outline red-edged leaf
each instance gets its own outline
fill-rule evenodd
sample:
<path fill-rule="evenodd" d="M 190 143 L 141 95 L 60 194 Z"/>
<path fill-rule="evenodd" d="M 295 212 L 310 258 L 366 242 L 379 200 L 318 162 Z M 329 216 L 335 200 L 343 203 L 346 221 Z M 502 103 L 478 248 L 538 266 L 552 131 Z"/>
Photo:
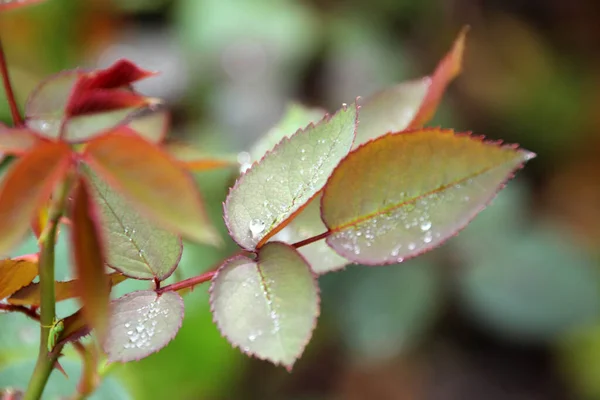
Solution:
<path fill-rule="evenodd" d="M 0 128 L 0 152 L 3 153 L 13 155 L 22 155 L 36 145 L 40 140 L 39 136 L 29 129 L 21 128 L 8 129 Z"/>
<path fill-rule="evenodd" d="M 466 34 L 468 29 L 464 28 L 457 37 L 451 50 L 440 62 L 432 76 L 400 83 L 376 93 L 361 101 L 360 120 L 354 147 L 390 132 L 396 132 L 423 125 L 432 118 L 447 86 L 460 71 Z"/>
<path fill-rule="evenodd" d="M 38 266 L 37 262 L 22 260 L 7 259 L 0 261 L 0 301 L 18 291 L 25 286 L 30 284 L 33 279 L 38 275 Z"/>
<path fill-rule="evenodd" d="M 35 212 L 43 201 L 47 200 L 56 184 L 64 177 L 71 163 L 71 151 L 68 145 L 64 143 L 42 142 L 29 152 L 19 159 L 15 163 L 7 173 L 0 188 L 0 220 L 2 224 L 0 231 L 0 254 L 10 251 L 26 234 Z"/>
<path fill-rule="evenodd" d="M 485 207 L 514 172 L 536 155 L 513 146 L 483 141 L 481 137 L 473 137 L 467 134 L 456 134 L 451 130 L 423 129 L 386 135 L 367 143 L 350 153 L 339 165 L 329 179 L 322 198 L 321 209 L 322 220 L 331 232 L 326 241 L 337 253 L 354 262 L 370 265 L 392 264 L 420 254 L 442 243 L 460 230 Z"/>
<path fill-rule="evenodd" d="M 114 89 L 110 90 L 104 89 L 96 89 L 73 95 L 66 110 L 66 114 L 71 117 L 110 111 L 127 108 L 136 108 L 156 103 L 155 99 L 146 97 L 140 94 L 124 89 Z"/>
<path fill-rule="evenodd" d="M 408 129 L 421 127 L 433 117 L 445 90 L 448 85 L 461 71 L 463 54 L 464 52 L 466 35 L 469 28 L 466 27 L 461 30 L 450 51 L 440 62 L 431 78 L 431 83 L 426 95 L 419 108 L 418 112 L 409 125 Z"/>
<path fill-rule="evenodd" d="M 8 304 L 30 306 L 40 306 L 41 296 L 39 283 L 32 283 L 17 291 L 10 297 L 7 300 Z M 83 284 L 77 279 L 68 281 L 55 283 L 55 290 L 56 302 L 64 301 L 65 300 L 76 297 L 78 294 L 78 287 Z M 115 272 L 108 275 L 109 285 L 114 286 L 128 278 L 120 273 Z"/>
<path fill-rule="evenodd" d="M 73 246 L 73 257 L 79 283 L 77 290 L 79 296 L 82 300 L 84 307 L 84 315 L 90 326 L 94 327 L 101 340 L 105 337 L 108 320 L 109 288 L 109 282 L 104 272 L 104 263 L 105 259 L 103 245 L 100 235 L 96 210 L 91 200 L 90 192 L 85 181 L 81 179 L 78 184 L 73 204 L 71 215 L 72 220 L 71 239 Z"/>
<path fill-rule="evenodd" d="M 0 11 L 4 11 L 9 10 L 15 8 L 32 5 L 46 0 L 0 0 Z"/>
<path fill-rule="evenodd" d="M 246 353 L 285 366 L 289 371 L 302 353 L 312 334 L 319 312 L 319 292 L 316 279 L 309 266 L 295 248 L 280 242 L 269 242 L 259 250 L 257 261 L 244 256 L 236 256 L 225 261 L 213 279 L 210 291 L 211 308 L 214 320 L 222 334 L 235 346 Z"/>
<path fill-rule="evenodd" d="M 47 227 L 49 220 L 49 208 L 50 206 L 48 201 L 39 207 L 34 214 L 31 224 L 31 228 L 35 236 L 39 239 L 42 234 Z"/>
<path fill-rule="evenodd" d="M 158 147 L 142 138 L 126 127 L 121 127 L 111 133 L 90 141 L 84 153 L 84 158 L 96 173 L 143 212 L 165 227 L 190 239 L 209 244 L 220 244 L 219 237 L 206 216 L 200 196 L 191 178 L 177 162 L 173 160 Z"/>
<path fill-rule="evenodd" d="M 165 347 L 175 336 L 181 326 L 184 314 L 184 305 L 183 300 L 179 294 L 172 291 L 168 291 L 159 295 L 153 291 L 138 291 L 128 294 L 116 300 L 111 303 L 112 314 L 110 322 L 109 335 L 103 346 L 110 362 L 118 361 L 125 362 L 141 359 Z"/>
<path fill-rule="evenodd" d="M 154 76 L 158 73 L 142 69 L 130 61 L 125 59 L 117 60 L 112 66 L 105 69 L 96 70 L 87 73 L 80 78 L 77 84 L 78 90 L 103 89 L 113 89 L 127 86 L 137 81 Z"/>
<path fill-rule="evenodd" d="M 230 156 L 226 155 L 220 156 L 209 155 L 188 144 L 172 142 L 165 145 L 166 151 L 179 161 L 184 168 L 188 170 L 198 172 L 221 168 L 235 167 L 237 168 L 239 164 L 235 156 Z"/>

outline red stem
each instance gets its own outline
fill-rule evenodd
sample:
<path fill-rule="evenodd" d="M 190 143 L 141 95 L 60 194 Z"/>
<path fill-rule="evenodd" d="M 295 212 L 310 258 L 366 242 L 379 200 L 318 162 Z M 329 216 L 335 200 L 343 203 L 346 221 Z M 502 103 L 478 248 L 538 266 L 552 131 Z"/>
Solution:
<path fill-rule="evenodd" d="M 40 321 L 40 316 L 33 310 L 27 307 L 19 305 L 5 304 L 0 303 L 0 310 L 11 312 L 20 312 L 37 321 Z"/>
<path fill-rule="evenodd" d="M 332 231 L 327 231 L 320 234 L 301 241 L 295 243 L 291 245 L 293 247 L 297 249 L 323 239 L 330 235 Z"/>
<path fill-rule="evenodd" d="M 211 270 L 200 275 L 189 278 L 182 281 L 171 284 L 158 289 L 155 291 L 159 294 L 169 291 L 176 291 L 184 289 L 190 287 L 212 280 L 217 271 Z"/>
<path fill-rule="evenodd" d="M 6 93 L 7 100 L 11 111 L 13 122 L 16 128 L 24 125 L 18 109 L 10 80 L 6 61 L 5 54 L 3 49 L 1 39 L 0 41 L 0 71 L 2 78 L 3 83 Z"/>

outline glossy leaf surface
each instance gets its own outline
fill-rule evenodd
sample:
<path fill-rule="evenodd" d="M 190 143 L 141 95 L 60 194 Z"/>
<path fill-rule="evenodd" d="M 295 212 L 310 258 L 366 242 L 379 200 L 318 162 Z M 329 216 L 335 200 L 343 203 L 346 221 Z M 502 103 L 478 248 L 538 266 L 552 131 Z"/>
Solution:
<path fill-rule="evenodd" d="M 163 229 L 144 216 L 140 215 L 132 205 L 95 174 L 87 168 L 86 175 L 91 186 L 94 200 L 98 207 L 103 235 L 106 241 L 107 264 L 130 277 L 140 279 L 154 279 L 163 280 L 169 277 L 176 267 L 181 257 L 183 246 L 180 238 L 175 234 Z"/>
<path fill-rule="evenodd" d="M 311 336 L 319 311 L 319 298 L 317 282 L 307 263 L 294 248 L 279 242 L 270 242 L 260 249 L 257 262 L 241 255 L 226 261 L 217 272 L 211 287 L 211 304 L 214 319 L 221 332 L 232 344 L 248 354 L 291 368 L 303 351 Z"/>
<path fill-rule="evenodd" d="M 341 255 L 356 262 L 373 265 L 399 262 L 435 247 L 459 231 L 479 212 L 484 208 L 515 170 L 535 155 L 511 146 L 503 146 L 464 134 L 456 134 L 450 130 L 426 129 L 387 135 L 366 144 L 351 153 L 334 172 L 327 185 L 322 200 L 322 216 L 331 233 L 326 242 Z"/>
<path fill-rule="evenodd" d="M 39 283 L 32 283 L 17 291 L 10 297 L 6 300 L 10 304 L 32 306 L 40 306 L 41 295 Z M 75 279 L 75 280 L 55 282 L 55 294 L 56 302 L 63 301 L 77 296 L 77 288 L 82 283 Z M 115 272 L 107 276 L 110 286 L 114 286 L 128 278 L 121 273 Z"/>
<path fill-rule="evenodd" d="M 183 300 L 176 292 L 170 291 L 164 293 L 159 296 L 153 291 L 137 291 L 128 294 L 116 300 L 111 303 L 112 315 L 109 328 L 109 335 L 103 346 L 109 361 L 127 362 L 143 358 L 165 347 L 175 336 L 181 326 L 184 314 L 184 307 Z"/>
<path fill-rule="evenodd" d="M 6 298 L 25 286 L 29 285 L 34 278 L 38 275 L 38 266 L 37 262 L 22 260 L 5 259 L 0 261 L 0 300 Z"/>
<path fill-rule="evenodd" d="M 86 149 L 84 157 L 95 172 L 145 214 L 151 217 L 157 222 L 168 229 L 196 241 L 209 244 L 219 244 L 219 238 L 204 212 L 202 200 L 190 176 L 173 160 L 155 145 L 134 134 L 127 128 L 121 128 L 109 134 L 92 140 Z"/>
<path fill-rule="evenodd" d="M 29 152 L 15 162 L 5 175 L 0 188 L 0 220 L 2 220 L 2 228 L 0 232 L 0 254 L 7 253 L 24 237 L 28 230 L 32 219 L 37 209 L 50 195 L 54 187 L 64 176 L 70 164 L 70 148 L 65 143 L 58 143 L 42 142 Z"/>
<path fill-rule="evenodd" d="M 282 141 L 257 164 L 253 165 L 245 174 L 240 177 L 228 195 L 225 205 L 225 219 L 232 236 L 240 246 L 252 250 L 283 228 L 285 222 L 297 212 L 314 196 L 322 189 L 330 173 L 351 148 L 354 139 L 357 121 L 357 105 L 353 104 L 324 119 L 316 125 L 311 125 Z"/>
<path fill-rule="evenodd" d="M 109 282 L 104 272 L 105 253 L 98 219 L 90 192 L 84 180 L 80 180 L 75 195 L 71 215 L 72 220 L 71 239 L 73 247 L 73 255 L 78 281 L 77 289 L 78 295 L 81 299 L 84 307 L 84 315 L 88 324 L 94 328 L 101 339 L 105 337 L 108 319 L 109 287 Z"/>

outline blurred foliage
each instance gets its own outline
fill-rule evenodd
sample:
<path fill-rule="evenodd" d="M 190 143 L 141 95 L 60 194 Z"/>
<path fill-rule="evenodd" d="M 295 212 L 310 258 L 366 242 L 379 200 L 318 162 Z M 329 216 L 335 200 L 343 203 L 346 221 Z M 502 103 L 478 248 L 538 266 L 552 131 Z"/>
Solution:
<path fill-rule="evenodd" d="M 249 360 L 220 338 L 208 311 L 206 285 L 186 295 L 186 317 L 178 337 L 164 350 L 140 362 L 116 366 L 93 398 L 262 399 L 506 399 L 511 398 L 600 399 L 600 275 L 600 151 L 598 105 L 600 2 L 529 1 L 407 0 L 348 1 L 332 0 L 183 0 L 107 1 L 48 0 L 36 7 L 0 14 L 0 27 L 18 99 L 22 102 L 39 80 L 62 69 L 103 64 L 127 55 L 163 72 L 164 79 L 147 90 L 154 95 L 168 98 L 173 112 L 173 137 L 197 144 L 204 151 L 238 152 L 244 150 L 276 122 L 291 99 L 328 110 L 401 80 L 429 74 L 464 22 L 471 25 L 463 74 L 452 87 L 433 123 L 522 144 L 539 156 L 468 228 L 429 255 L 395 266 L 375 268 L 356 266 L 321 277 L 323 312 L 313 341 L 292 375 L 256 360 Z M 37 352 L 38 329 L 22 315 L 0 315 L 0 386 L 25 386 Z M 229 170 L 196 176 L 212 218 L 224 236 L 221 202 L 235 177 Z M 186 244 L 181 267 L 169 283 L 210 268 L 235 248 L 229 241 L 224 250 Z M 62 362 L 70 378 L 54 373 L 45 399 L 73 393 L 81 367 L 77 355 L 70 349 Z M 59 279 L 70 278 L 69 251 L 62 239 L 56 252 Z M 126 281 L 117 287 L 114 295 L 146 287 L 147 283 Z M 75 301 L 66 301 L 57 309 L 62 317 L 77 308 Z M 9 122 L 9 109 L 0 93 L 0 121 Z M 35 241 L 29 240 L 17 253 L 35 252 Z"/>

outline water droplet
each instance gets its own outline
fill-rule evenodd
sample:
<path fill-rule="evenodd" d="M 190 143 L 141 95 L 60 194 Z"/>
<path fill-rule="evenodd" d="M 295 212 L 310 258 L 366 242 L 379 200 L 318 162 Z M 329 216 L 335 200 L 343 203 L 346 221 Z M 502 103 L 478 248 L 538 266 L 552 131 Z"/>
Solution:
<path fill-rule="evenodd" d="M 408 244 L 407 248 L 412 251 L 413 250 L 416 248 L 416 244 L 411 242 L 411 243 Z"/>
<path fill-rule="evenodd" d="M 425 235 L 423 239 L 424 243 L 430 243 L 432 241 L 433 237 L 432 233 L 429 230 Z"/>
<path fill-rule="evenodd" d="M 264 230 L 266 226 L 265 222 L 259 219 L 252 219 L 249 224 L 249 229 L 253 238 L 257 238 Z"/>
<path fill-rule="evenodd" d="M 420 227 L 422 231 L 427 231 L 432 227 L 432 223 L 429 221 L 425 221 L 421 223 Z"/>

